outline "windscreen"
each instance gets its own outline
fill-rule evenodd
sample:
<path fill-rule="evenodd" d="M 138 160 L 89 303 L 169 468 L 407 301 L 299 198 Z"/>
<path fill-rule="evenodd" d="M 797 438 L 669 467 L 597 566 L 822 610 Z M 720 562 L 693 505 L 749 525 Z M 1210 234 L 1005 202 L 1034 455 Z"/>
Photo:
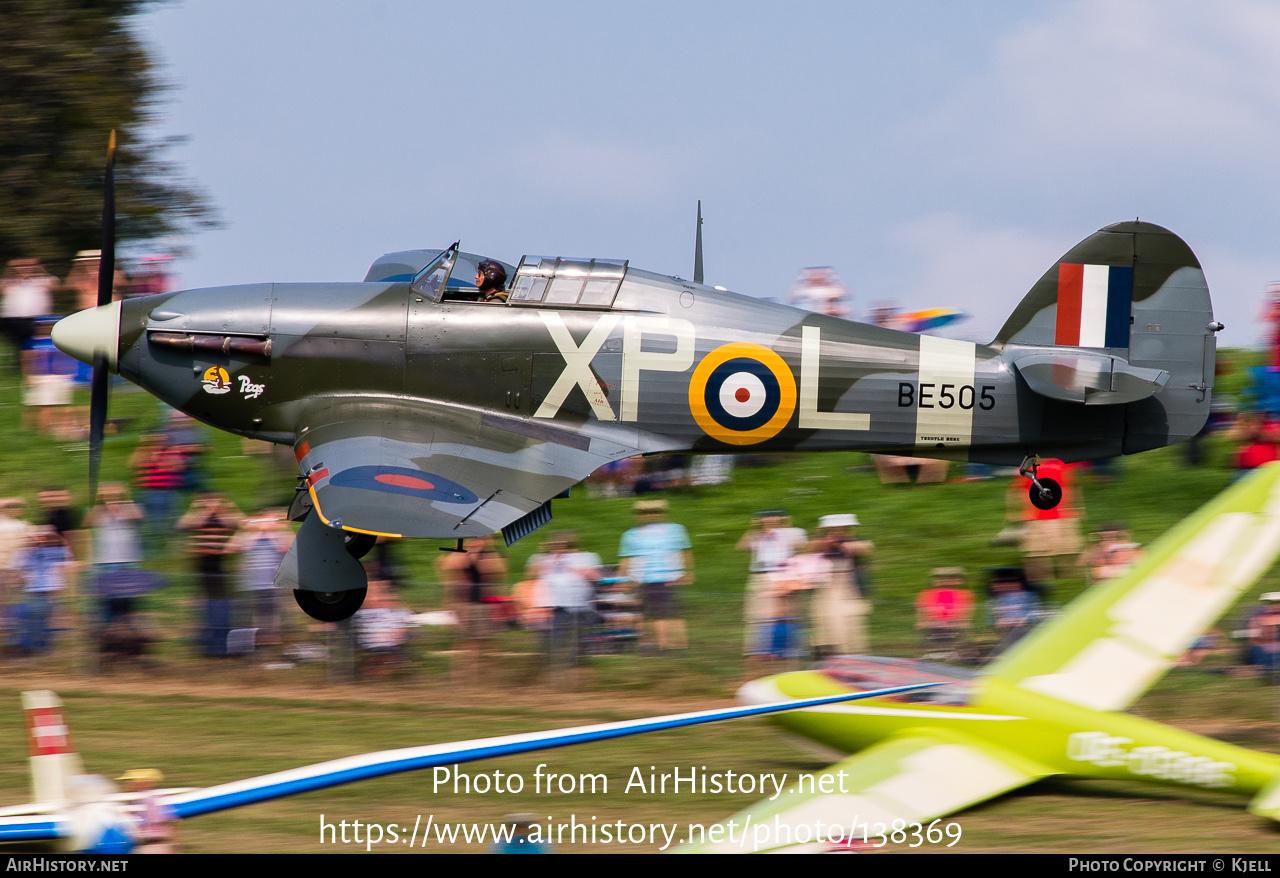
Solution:
<path fill-rule="evenodd" d="M 457 256 L 457 245 L 455 244 L 442 253 L 430 263 L 416 276 L 411 285 L 413 290 L 428 299 L 435 301 L 440 301 L 447 284 Z"/>

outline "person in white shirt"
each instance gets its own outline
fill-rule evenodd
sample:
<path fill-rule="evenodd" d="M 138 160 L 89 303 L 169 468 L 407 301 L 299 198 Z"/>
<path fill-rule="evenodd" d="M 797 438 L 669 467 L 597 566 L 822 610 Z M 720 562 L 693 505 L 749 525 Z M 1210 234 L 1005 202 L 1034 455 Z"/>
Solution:
<path fill-rule="evenodd" d="M 529 566 L 540 583 L 553 614 L 548 642 L 549 657 L 553 665 L 566 661 L 574 665 L 579 663 L 582 652 L 583 635 L 594 611 L 592 602 L 596 585 L 601 575 L 601 560 L 595 553 L 577 551 L 576 533 L 566 531 L 550 537 L 544 547 L 544 553 L 531 560 Z"/>
<path fill-rule="evenodd" d="M 787 562 L 808 541 L 804 529 L 790 526 L 785 512 L 781 510 L 766 510 L 755 514 L 751 528 L 737 542 L 738 551 L 750 551 L 751 558 L 744 605 L 745 628 L 744 633 L 744 652 L 749 662 L 769 653 L 769 628 L 772 620 L 777 617 L 775 578 Z"/>

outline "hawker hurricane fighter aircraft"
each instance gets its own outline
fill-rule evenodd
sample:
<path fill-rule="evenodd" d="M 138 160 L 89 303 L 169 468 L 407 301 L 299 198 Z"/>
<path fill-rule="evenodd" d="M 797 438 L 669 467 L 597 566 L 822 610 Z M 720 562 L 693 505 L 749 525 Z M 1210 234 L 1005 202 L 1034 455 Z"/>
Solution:
<path fill-rule="evenodd" d="M 97 362 L 92 424 L 102 424 L 108 370 L 122 375 L 176 408 L 222 430 L 293 447 L 304 481 L 290 517 L 303 525 L 276 578 L 312 617 L 334 622 L 360 607 L 367 582 L 358 558 L 378 536 L 457 540 L 501 531 L 509 544 L 550 520 L 550 501 L 606 463 L 640 454 L 680 451 L 716 453 L 849 449 L 1023 466 L 1039 504 L 1056 505 L 1061 487 L 1035 477 L 1039 456 L 1075 462 L 1158 448 L 1196 435 L 1207 419 L 1214 376 L 1216 325 L 1201 265 L 1181 239 L 1161 227 L 1137 221 L 1111 225 L 1082 241 L 1048 269 L 989 345 L 890 330 L 812 313 L 633 267 L 626 260 L 525 257 L 513 266 L 459 251 L 408 251 L 380 257 L 361 283 L 262 284 L 201 289 L 113 302 L 69 316 L 54 327 L 54 344 L 83 362 Z"/>
<path fill-rule="evenodd" d="M 845 656 L 808 671 L 783 674 L 749 683 L 738 694 L 743 701 L 762 703 L 928 681 L 944 685 L 905 696 L 777 714 L 777 724 L 845 758 L 776 800 L 761 803 L 695 840 L 700 849 L 715 852 L 826 849 L 853 841 L 882 846 L 891 835 L 941 838 L 945 816 L 1050 776 L 1155 782 L 1171 788 L 1216 790 L 1248 797 L 1250 813 L 1280 821 L 1280 756 L 1216 741 L 1124 712 L 1270 567 L 1280 549 L 1280 463 L 1272 463 L 1231 488 L 1168 532 L 1129 573 L 1096 586 L 980 672 L 902 659 Z"/>

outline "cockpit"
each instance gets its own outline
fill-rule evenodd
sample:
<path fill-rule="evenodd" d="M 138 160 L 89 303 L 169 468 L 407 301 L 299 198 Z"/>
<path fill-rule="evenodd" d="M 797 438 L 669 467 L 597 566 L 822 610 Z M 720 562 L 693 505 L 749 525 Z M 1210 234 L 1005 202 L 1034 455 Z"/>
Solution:
<path fill-rule="evenodd" d="M 973 671 L 926 661 L 898 658 L 858 656 L 839 656 L 823 662 L 814 668 L 849 689 L 864 691 L 918 683 L 942 683 L 939 687 L 913 691 L 891 696 L 890 700 L 948 705 L 967 705 L 970 701 L 972 683 L 977 674 Z"/>
<path fill-rule="evenodd" d="M 565 307 L 607 308 L 611 306 L 626 272 L 627 264 L 626 260 L 592 259 L 575 259 L 551 257 L 524 256 L 511 285 L 510 302 L 514 304 L 536 305 L 541 304 Z"/>
<path fill-rule="evenodd" d="M 551 306 L 559 308 L 611 309 L 627 270 L 627 260 L 525 256 L 516 267 L 496 259 L 506 273 L 505 301 L 488 301 L 486 305 L 533 306 Z M 484 297 L 475 281 L 481 265 L 489 257 L 459 251 L 456 244 L 443 251 L 405 251 L 387 255 L 374 262 L 364 281 L 401 282 L 408 281 L 417 294 L 432 301 L 478 302 Z"/>

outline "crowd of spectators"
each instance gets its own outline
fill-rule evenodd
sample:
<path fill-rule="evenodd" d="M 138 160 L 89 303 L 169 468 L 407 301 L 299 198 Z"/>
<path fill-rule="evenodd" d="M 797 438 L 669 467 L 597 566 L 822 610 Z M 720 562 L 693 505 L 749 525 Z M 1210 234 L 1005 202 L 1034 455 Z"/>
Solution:
<path fill-rule="evenodd" d="M 156 641 L 181 634 L 150 626 L 140 609 L 175 576 L 173 558 L 183 557 L 192 609 L 187 638 L 202 656 L 260 654 L 271 660 L 290 661 L 289 596 L 274 588 L 274 573 L 293 536 L 283 508 L 246 513 L 209 488 L 202 463 L 207 448 L 191 419 L 169 410 L 160 428 L 142 435 L 129 460 L 132 482 L 102 484 L 97 504 L 80 519 L 65 488 L 49 487 L 31 508 L 18 497 L 0 501 L 0 617 L 5 651 L 38 656 L 54 647 L 63 633 L 77 626 L 89 632 L 96 661 L 145 657 Z M 619 460 L 593 475 L 588 486 L 597 496 L 634 496 L 634 525 L 621 533 L 612 563 L 580 547 L 577 534 L 561 530 L 542 535 L 539 550 L 516 572 L 492 538 L 468 540 L 459 552 L 441 552 L 434 571 L 443 591 L 443 619 L 453 628 L 457 679 L 474 684 L 490 673 L 494 638 L 507 628 L 526 628 L 551 671 L 576 677 L 588 655 L 622 649 L 659 653 L 688 650 L 685 598 L 696 581 L 691 538 L 660 495 L 732 479 L 734 457 L 676 454 Z M 969 647 L 985 638 L 985 654 L 1008 648 L 1052 612 L 1055 583 L 1082 574 L 1090 584 L 1122 575 L 1143 553 L 1124 523 L 1103 523 L 1085 536 L 1082 467 L 1047 459 L 1038 472 L 1062 485 L 1065 499 L 1051 511 L 1030 504 L 1023 476 L 1011 476 L 1005 527 L 997 539 L 1017 547 L 1020 562 L 1009 567 L 1008 553 L 993 553 L 991 566 L 971 572 L 956 566 L 936 568 L 916 596 L 914 611 L 922 652 L 967 660 L 979 654 Z M 742 647 L 749 676 L 768 666 L 786 667 L 829 655 L 866 653 L 873 610 L 874 544 L 858 535 L 859 517 L 839 510 L 799 528 L 782 509 L 757 512 L 735 544 L 750 560 L 741 599 Z M 80 373 L 47 343 L 51 312 L 89 306 L 96 300 L 97 253 L 84 252 L 61 281 L 33 260 L 11 260 L 1 281 L 0 328 L 19 347 L 27 428 L 67 438 L 81 429 L 81 418 L 58 415 Z M 393 671 L 420 619 L 406 606 L 390 544 L 384 539 L 366 559 L 370 588 L 364 605 L 351 624 L 352 637 L 379 673 Z M 1280 351 L 1278 344 L 1265 365 L 1251 372 L 1250 406 L 1226 426 L 1234 467 L 1243 471 L 1280 458 Z M 1227 634 L 1211 631 L 1188 657 L 1188 663 L 1243 642 L 1242 664 L 1272 673 L 1280 664 L 1280 601 L 1263 600 Z M 876 464 L 885 482 L 924 482 L 947 477 L 929 461 L 884 458 Z M 165 290 L 164 260 L 147 259 L 117 285 L 123 296 Z M 1106 461 L 1089 467 L 1094 478 L 1116 477 Z M 1279 287 L 1270 313 L 1280 321 Z"/>
<path fill-rule="evenodd" d="M 301 661 L 289 629 L 306 625 L 273 579 L 294 533 L 283 509 L 263 509 L 248 515 L 207 486 L 202 459 L 207 451 L 189 419 L 175 413 L 140 441 L 132 457 L 134 482 L 101 484 L 98 503 L 80 518 L 65 488 L 41 490 L 31 508 L 19 497 L 0 501 L 0 605 L 4 649 L 9 655 L 34 656 L 50 651 L 75 628 L 87 632 L 96 664 L 146 657 L 158 641 L 184 637 L 204 657 L 255 655 L 267 662 Z M 371 677 L 401 669 L 413 630 L 429 618 L 453 631 L 453 670 L 459 682 L 474 684 L 492 675 L 495 638 L 510 627 L 531 631 L 535 662 L 560 678 L 577 681 L 588 656 L 627 650 L 657 653 L 688 649 L 684 597 L 696 580 L 691 538 L 662 498 L 649 496 L 633 502 L 634 526 L 622 532 L 612 562 L 582 548 L 573 531 L 548 531 L 521 571 L 510 569 L 508 556 L 489 538 L 466 540 L 460 551 L 441 552 L 436 564 L 443 614 L 416 614 L 407 607 L 389 544 L 367 554 L 370 591 L 349 629 Z M 914 611 L 923 656 L 975 662 L 1011 646 L 1052 613 L 1054 584 L 1065 576 L 1083 576 L 1090 584 L 1120 576 L 1142 557 L 1142 549 L 1123 522 L 1104 522 L 1082 539 L 1080 483 L 1070 468 L 1048 460 L 1040 468 L 1065 486 L 1060 515 L 1047 517 L 1024 502 L 1025 480 L 1017 476 L 1011 486 L 1007 538 L 1017 543 L 1025 563 L 970 572 L 957 566 L 936 568 L 916 596 Z M 749 568 L 742 594 L 742 650 L 748 676 L 836 655 L 866 654 L 873 609 L 874 543 L 859 536 L 859 516 L 841 511 L 819 517 L 812 534 L 794 524 L 783 509 L 756 512 L 736 543 Z M 1280 600 L 1254 606 L 1228 635 L 1211 631 L 1188 656 L 1187 664 L 1238 645 L 1241 664 L 1274 674 L 1280 665 Z M 158 630 L 143 612 L 152 594 L 172 583 L 175 557 L 184 557 L 189 611 L 187 631 Z"/>
<path fill-rule="evenodd" d="M 49 335 L 58 317 L 97 304 L 100 254 L 96 249 L 78 252 L 68 266 L 64 277 L 60 279 L 35 258 L 11 258 L 0 275 L 0 335 L 7 339 L 17 353 L 24 409 L 22 426 L 65 442 L 84 438 L 88 424 L 88 409 L 72 406 L 74 387 L 88 383 L 89 368 L 58 351 Z M 171 285 L 167 269 L 169 256 L 145 256 L 127 271 L 117 271 L 114 288 L 117 300 L 167 291 Z"/>

